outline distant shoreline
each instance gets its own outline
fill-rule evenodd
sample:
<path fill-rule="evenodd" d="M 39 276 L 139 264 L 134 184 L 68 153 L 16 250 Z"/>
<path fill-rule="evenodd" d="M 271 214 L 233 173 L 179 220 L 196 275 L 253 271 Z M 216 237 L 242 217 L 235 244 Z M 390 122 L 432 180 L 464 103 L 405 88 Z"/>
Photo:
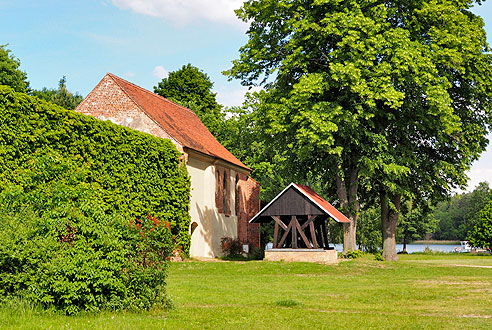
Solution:
<path fill-rule="evenodd" d="M 410 243 L 407 244 L 414 244 L 433 245 L 460 245 L 460 241 L 448 240 L 419 240 L 415 241 L 413 241 Z"/>

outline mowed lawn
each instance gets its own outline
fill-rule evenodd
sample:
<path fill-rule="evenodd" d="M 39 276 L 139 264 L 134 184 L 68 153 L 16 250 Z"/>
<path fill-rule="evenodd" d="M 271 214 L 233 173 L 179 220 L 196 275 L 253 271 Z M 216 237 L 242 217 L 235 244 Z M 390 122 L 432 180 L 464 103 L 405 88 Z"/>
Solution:
<path fill-rule="evenodd" d="M 357 260 L 342 261 L 337 265 L 251 261 L 247 262 L 187 262 L 171 264 L 167 288 L 175 304 L 175 310 L 138 313 L 113 313 L 89 314 L 72 317 L 48 314 L 17 306 L 0 309 L 0 324 L 1 328 L 64 329 L 492 329 L 492 257 L 483 257 L 451 254 L 447 255 L 412 255 L 402 256 L 400 261 L 391 263 L 374 261 L 371 255 Z"/>

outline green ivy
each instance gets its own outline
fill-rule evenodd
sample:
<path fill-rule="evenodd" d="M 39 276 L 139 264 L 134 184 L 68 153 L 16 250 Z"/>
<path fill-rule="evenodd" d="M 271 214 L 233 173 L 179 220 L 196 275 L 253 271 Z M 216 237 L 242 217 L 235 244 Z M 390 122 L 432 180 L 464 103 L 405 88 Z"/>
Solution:
<path fill-rule="evenodd" d="M 9 185 L 19 185 L 23 188 L 33 184 L 28 177 L 21 174 L 29 168 L 32 155 L 45 155 L 53 150 L 66 158 L 74 159 L 79 166 L 85 166 L 88 170 L 86 182 L 98 184 L 101 189 L 100 201 L 106 209 L 106 213 L 117 213 L 126 219 L 145 219 L 149 214 L 170 223 L 177 244 L 185 254 L 189 251 L 190 237 L 188 231 L 190 220 L 189 213 L 190 183 L 186 167 L 179 162 L 180 153 L 170 141 L 139 132 L 77 113 L 13 90 L 6 86 L 0 86 L 0 190 Z M 44 174 L 41 169 L 38 174 L 41 178 Z"/>
<path fill-rule="evenodd" d="M 54 152 L 43 155 L 35 155 L 27 162 L 28 166 L 16 176 L 26 184 L 22 185 L 9 184 L 0 193 L 0 293 L 0 300 L 9 300 L 18 297 L 49 309 L 58 310 L 68 314 L 74 314 L 80 311 L 116 310 L 127 309 L 134 310 L 147 309 L 157 304 L 166 306 L 165 283 L 168 257 L 172 255 L 175 246 L 170 223 L 151 216 L 131 221 L 118 212 L 109 212 L 108 205 L 101 200 L 105 192 L 98 183 L 87 181 L 91 170 L 85 165 Z"/>

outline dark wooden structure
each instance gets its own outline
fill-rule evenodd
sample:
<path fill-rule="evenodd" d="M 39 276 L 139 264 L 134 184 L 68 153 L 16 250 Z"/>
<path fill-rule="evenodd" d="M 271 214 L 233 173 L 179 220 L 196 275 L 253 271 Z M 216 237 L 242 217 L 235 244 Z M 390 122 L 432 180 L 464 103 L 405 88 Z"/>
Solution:
<path fill-rule="evenodd" d="M 256 215 L 250 221 L 250 223 L 262 223 L 275 221 L 273 249 L 284 248 L 297 249 L 301 248 L 308 249 L 329 249 L 326 221 L 331 218 L 338 222 L 346 223 L 351 221 L 329 203 L 322 198 L 309 187 L 292 183 L 278 195 Z"/>

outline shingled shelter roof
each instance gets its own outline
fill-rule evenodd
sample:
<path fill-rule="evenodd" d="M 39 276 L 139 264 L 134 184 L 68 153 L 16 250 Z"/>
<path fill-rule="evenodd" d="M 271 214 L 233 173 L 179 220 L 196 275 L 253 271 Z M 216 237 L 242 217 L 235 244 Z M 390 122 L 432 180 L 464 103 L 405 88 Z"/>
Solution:
<path fill-rule="evenodd" d="M 207 128 L 193 111 L 185 107 L 179 105 L 165 98 L 127 81 L 110 73 L 106 74 L 130 97 L 133 102 L 183 147 L 195 150 L 199 152 L 225 161 L 245 169 L 251 170 L 239 160 L 217 141 Z"/>
<path fill-rule="evenodd" d="M 336 222 L 347 223 L 351 221 L 328 202 L 321 197 L 313 190 L 307 186 L 291 183 L 258 213 L 250 220 L 251 223 L 262 222 L 268 222 L 272 221 L 272 216 L 279 216 L 292 215 L 296 216 L 305 215 L 327 215 L 334 219 Z"/>

